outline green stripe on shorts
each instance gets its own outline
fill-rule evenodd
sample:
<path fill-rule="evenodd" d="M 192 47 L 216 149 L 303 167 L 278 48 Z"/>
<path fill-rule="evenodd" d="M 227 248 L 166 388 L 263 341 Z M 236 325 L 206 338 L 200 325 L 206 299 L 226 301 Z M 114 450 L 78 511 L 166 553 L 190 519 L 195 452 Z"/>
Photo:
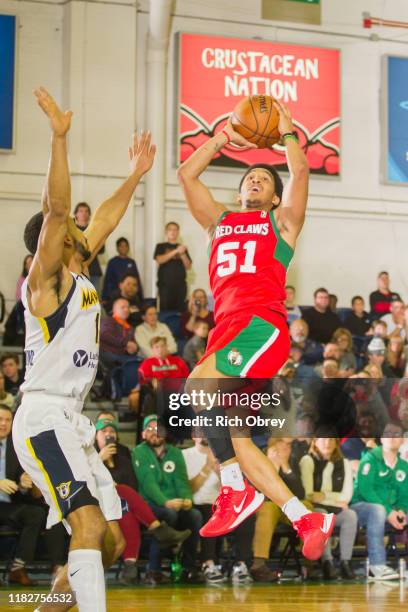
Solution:
<path fill-rule="evenodd" d="M 216 352 L 216 367 L 218 371 L 228 376 L 238 377 L 246 375 L 246 371 L 253 365 L 262 354 L 275 340 L 280 331 L 273 324 L 268 322 L 257 316 L 253 316 L 248 325 L 239 332 L 236 337 L 223 348 Z"/>

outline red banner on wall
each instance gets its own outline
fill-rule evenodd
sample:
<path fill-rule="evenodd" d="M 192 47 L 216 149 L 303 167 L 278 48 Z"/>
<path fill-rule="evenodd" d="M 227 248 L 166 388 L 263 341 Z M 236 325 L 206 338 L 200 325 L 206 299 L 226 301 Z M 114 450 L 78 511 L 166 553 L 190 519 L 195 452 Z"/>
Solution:
<path fill-rule="evenodd" d="M 179 130 L 180 162 L 186 160 L 193 151 L 224 127 L 229 115 L 239 100 L 250 95 L 267 94 L 285 102 L 290 108 L 299 137 L 308 159 L 311 172 L 324 175 L 339 175 L 340 167 L 340 54 L 338 50 L 233 38 L 181 33 L 180 38 Z M 232 145 L 228 145 L 213 158 L 212 165 L 224 167 L 241 167 L 260 162 L 269 163 L 282 170 L 286 169 L 285 149 L 276 144 L 273 149 L 239 150 Z"/>

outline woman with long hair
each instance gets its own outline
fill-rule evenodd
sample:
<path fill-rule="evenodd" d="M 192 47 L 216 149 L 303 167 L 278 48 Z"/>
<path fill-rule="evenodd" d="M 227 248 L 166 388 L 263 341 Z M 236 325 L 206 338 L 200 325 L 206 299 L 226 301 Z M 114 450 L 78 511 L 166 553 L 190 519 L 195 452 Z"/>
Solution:
<path fill-rule="evenodd" d="M 347 377 L 353 374 L 356 370 L 357 365 L 356 358 L 353 351 L 353 345 L 352 336 L 349 330 L 345 328 L 338 328 L 334 333 L 332 337 L 332 342 L 338 346 L 340 351 L 340 356 L 339 365 L 344 377 Z"/>
<path fill-rule="evenodd" d="M 353 490 L 353 477 L 351 463 L 344 458 L 340 448 L 340 439 L 331 436 L 333 432 L 321 429 L 316 432 L 316 436 L 312 441 L 308 455 L 303 456 L 300 462 L 301 476 L 306 498 L 312 502 L 317 512 L 337 514 L 335 526 L 340 529 L 340 568 L 341 576 L 346 579 L 353 579 L 355 576 L 350 563 L 358 524 L 357 514 L 347 506 L 352 498 Z M 323 562 L 323 572 L 325 579 L 335 579 L 338 575 L 333 563 L 330 543 L 330 539 L 326 545 L 322 558 Z"/>

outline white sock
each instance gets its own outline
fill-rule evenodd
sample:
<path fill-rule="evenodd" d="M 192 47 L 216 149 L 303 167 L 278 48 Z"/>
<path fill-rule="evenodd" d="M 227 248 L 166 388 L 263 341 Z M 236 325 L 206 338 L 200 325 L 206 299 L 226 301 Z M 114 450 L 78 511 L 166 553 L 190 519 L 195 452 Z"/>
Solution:
<path fill-rule="evenodd" d="M 287 501 L 282 507 L 282 510 L 292 523 L 295 521 L 297 521 L 305 515 L 311 513 L 306 507 L 298 498 L 294 496 Z"/>
<path fill-rule="evenodd" d="M 78 607 L 81 612 L 106 612 L 106 603 L 105 582 L 101 551 L 93 549 L 79 549 L 68 552 L 68 579 L 71 587 L 75 594 Z"/>
<path fill-rule="evenodd" d="M 241 491 L 245 489 L 245 485 L 240 467 L 238 462 L 234 462 L 225 466 L 221 466 L 220 471 L 221 477 L 221 481 L 222 485 L 231 487 L 235 490 Z"/>

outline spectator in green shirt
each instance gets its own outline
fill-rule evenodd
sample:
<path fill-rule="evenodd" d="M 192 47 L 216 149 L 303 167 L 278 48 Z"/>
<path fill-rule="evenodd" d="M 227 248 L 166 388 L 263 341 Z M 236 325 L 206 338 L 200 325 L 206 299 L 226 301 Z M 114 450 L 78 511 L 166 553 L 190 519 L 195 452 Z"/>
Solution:
<path fill-rule="evenodd" d="M 390 422 L 385 427 L 381 441 L 381 445 L 368 452 L 361 459 L 355 484 L 351 508 L 356 511 L 361 525 L 366 527 L 368 554 L 370 566 L 369 571 L 369 578 L 379 580 L 398 580 L 398 573 L 386 565 L 386 556 L 384 544 L 384 529 L 387 521 L 394 529 L 403 530 L 407 524 L 408 500 L 408 463 L 399 456 L 399 450 L 404 441 L 402 426 L 398 423 Z"/>
<path fill-rule="evenodd" d="M 192 533 L 190 537 L 184 542 L 182 550 L 183 579 L 188 582 L 202 582 L 203 578 L 195 569 L 200 527 L 202 523 L 202 517 L 200 512 L 192 507 L 192 491 L 188 480 L 185 462 L 181 450 L 174 446 L 166 443 L 165 439 L 158 430 L 157 415 L 149 415 L 144 419 L 142 436 L 144 441 L 133 449 L 132 456 L 132 463 L 139 486 L 139 492 L 149 505 L 158 519 L 163 520 L 176 529 L 190 529 Z M 149 566 L 145 581 L 151 584 L 163 582 L 163 575 L 161 571 L 161 552 L 155 541 L 151 541 L 149 556 Z"/>

